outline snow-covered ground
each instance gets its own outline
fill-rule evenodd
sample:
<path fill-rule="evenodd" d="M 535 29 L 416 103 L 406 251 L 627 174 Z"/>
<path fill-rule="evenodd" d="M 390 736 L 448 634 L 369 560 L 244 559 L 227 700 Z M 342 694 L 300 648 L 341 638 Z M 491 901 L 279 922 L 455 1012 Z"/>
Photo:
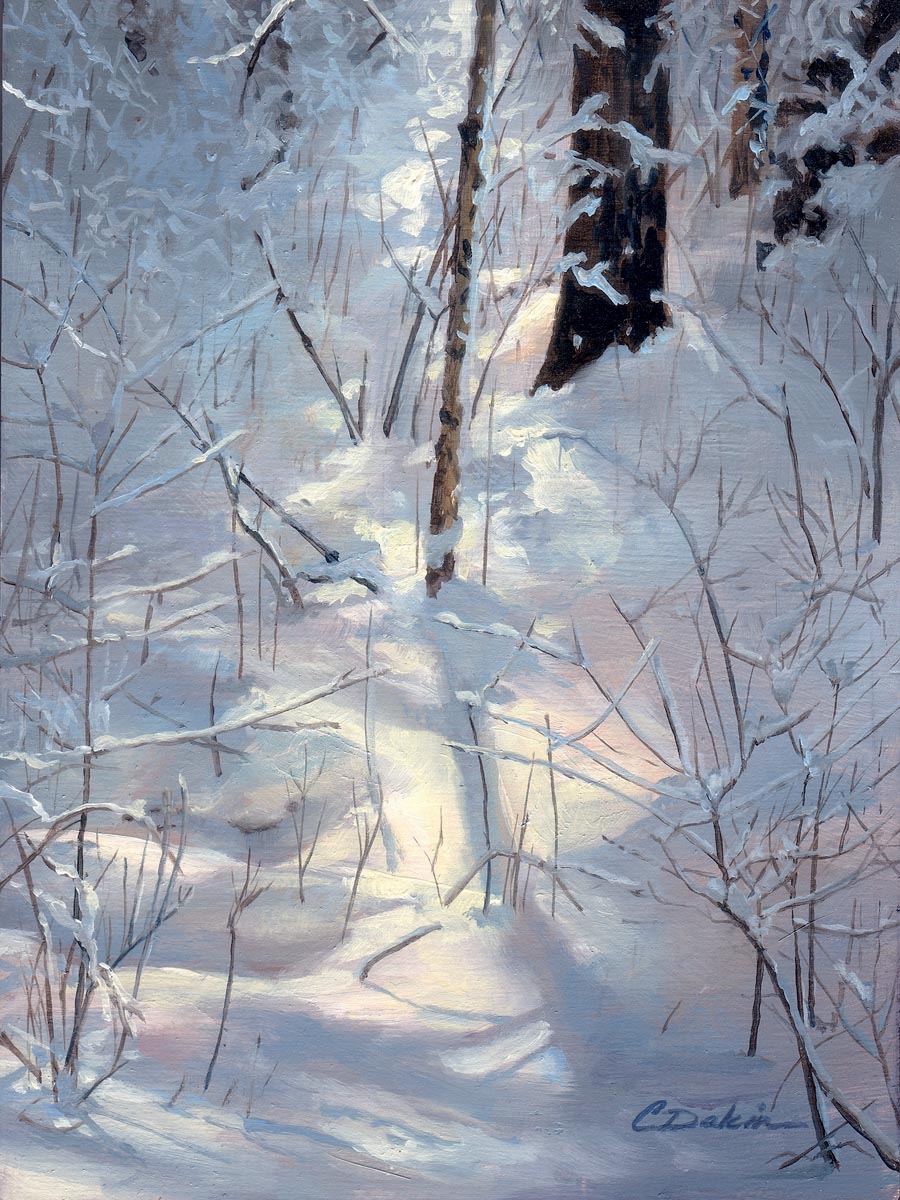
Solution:
<path fill-rule="evenodd" d="M 672 99 L 681 118 L 670 168 L 669 326 L 635 355 L 613 349 L 560 392 L 529 394 L 553 323 L 573 5 L 518 6 L 501 31 L 476 320 L 463 384 L 480 409 L 465 430 L 456 577 L 428 601 L 423 584 L 446 289 L 424 283 L 452 192 L 472 25 L 468 4 L 305 5 L 286 12 L 283 46 L 244 102 L 241 60 L 220 57 L 260 21 L 264 7 L 198 1 L 150 14 L 138 3 L 37 15 L 22 4 L 7 18 L 25 64 L 13 78 L 21 94 L 52 44 L 58 82 L 15 121 L 55 108 L 55 166 L 42 139 L 24 139 L 7 195 L 5 372 L 4 729 L 7 762 L 0 904 L 0 1028 L 43 1074 L 0 1046 L 3 1200 L 164 1200 L 329 1198 L 483 1200 L 889 1200 L 897 1180 L 831 1108 L 841 1170 L 800 1154 L 816 1145 L 794 1034 L 766 982 L 757 1055 L 747 1056 L 756 964 L 750 943 L 710 900 L 703 855 L 670 861 L 661 835 L 695 818 L 691 772 L 752 808 L 730 810 L 735 862 L 783 864 L 801 838 L 777 807 L 820 780 L 824 879 L 849 844 L 851 884 L 824 896 L 819 922 L 886 926 L 874 967 L 843 935 L 819 947 L 821 1053 L 849 1099 L 889 1129 L 896 1078 L 896 929 L 896 667 L 897 417 L 892 383 L 884 435 L 885 515 L 880 545 L 870 538 L 873 409 L 899 268 L 895 169 L 864 163 L 836 171 L 826 189 L 854 235 L 778 251 L 756 272 L 755 237 L 766 238 L 766 202 L 711 202 L 709 168 L 730 125 L 714 68 L 676 47 Z M 156 906 L 171 868 L 173 884 L 136 979 L 135 953 L 116 968 L 136 1034 L 116 1060 L 122 999 L 106 976 L 79 1045 L 79 1075 L 57 1104 L 46 1082 L 66 1037 L 47 1037 L 45 981 L 64 1027 L 76 988 L 73 931 L 107 964 Z M 85 708 L 91 728 L 90 799 L 82 925 L 70 916 L 78 836 L 69 827 L 26 874 L 12 827 L 32 837 L 85 799 Z M 427 306 L 390 439 L 381 428 L 418 304 Z M 763 932 L 784 972 L 794 964 L 781 879 Z M 334 396 L 288 319 L 303 323 L 364 436 L 352 445 Z M 891 1052 L 887 1084 L 858 1012 L 878 980 L 876 1023 Z M 758 749 L 742 764 L 729 699 L 730 662 Z M 119 34 L 143 20 L 151 52 L 139 72 Z M 86 665 L 84 611 L 90 560 L 97 644 Z M 244 476 L 234 507 L 210 443 Z M 710 588 L 725 615 L 728 650 L 717 647 Z M 341 556 L 330 563 L 296 532 L 297 522 Z M 300 589 L 302 608 L 277 581 L 279 555 Z M 264 890 L 234 918 L 243 880 Z"/>
<path fill-rule="evenodd" d="M 300 909 L 290 863 L 268 870 L 272 890 L 241 934 L 238 975 L 226 1045 L 209 1093 L 200 1089 L 221 1006 L 225 954 L 222 899 L 229 892 L 228 870 L 208 868 L 200 852 L 186 870 L 202 877 L 189 918 L 174 928 L 144 981 L 141 1058 L 102 1088 L 79 1129 L 65 1135 L 14 1121 L 25 1099 L 14 1086 L 5 1095 L 4 1195 L 86 1197 L 272 1197 L 314 1196 L 571 1197 L 589 1195 L 699 1197 L 820 1196 L 861 1199 L 889 1192 L 875 1164 L 850 1159 L 838 1177 L 811 1166 L 792 1169 L 785 1185 L 772 1160 L 808 1144 L 808 1130 L 633 1132 L 631 1121 L 657 1100 L 726 1119 L 731 1105 L 747 1119 L 769 1105 L 786 1069 L 790 1046 L 775 1027 L 766 1031 L 761 1058 L 749 1064 L 741 1051 L 749 995 L 723 978 L 697 988 L 697 965 L 641 900 L 585 893 L 586 914 L 551 921 L 537 901 L 532 916 L 481 918 L 477 896 L 449 914 L 413 900 L 391 876 L 373 874 L 352 938 L 332 946 L 346 891 L 325 873 L 312 874 L 308 904 Z M 358 973 L 373 948 L 393 943 L 435 917 L 443 928 L 376 967 L 362 984 Z M 680 934 L 723 965 L 735 956 L 728 938 L 698 923 Z M 781 1093 L 772 1120 L 804 1121 L 802 1088 L 797 1084 Z"/>

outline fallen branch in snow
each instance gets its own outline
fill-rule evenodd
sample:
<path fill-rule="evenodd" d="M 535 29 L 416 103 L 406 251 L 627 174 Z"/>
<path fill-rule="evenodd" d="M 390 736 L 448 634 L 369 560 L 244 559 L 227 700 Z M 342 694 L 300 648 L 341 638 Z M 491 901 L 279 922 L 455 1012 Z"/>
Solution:
<path fill-rule="evenodd" d="M 10 751 L 0 756 L 10 761 L 27 762 L 33 765 L 40 761 L 47 765 L 51 763 L 71 763 L 80 765 L 85 754 L 96 758 L 115 751 L 128 751 L 150 746 L 157 747 L 178 745 L 199 740 L 207 741 L 235 731 L 256 726 L 282 714 L 313 703 L 370 679 L 387 673 L 387 667 L 358 671 L 354 668 L 333 680 L 330 684 L 270 706 L 224 720 L 204 728 L 161 731 L 128 738 L 101 734 L 91 745 L 36 756 L 24 752 Z"/>
<path fill-rule="evenodd" d="M 292 327 L 298 335 L 305 350 L 337 403 L 351 439 L 356 444 L 363 440 L 362 432 L 348 405 L 342 390 L 328 372 L 311 338 L 301 324 L 295 309 L 288 304 L 286 295 L 279 281 L 271 255 L 261 235 L 257 233 L 256 239 L 265 259 L 269 272 L 277 290 L 277 302 L 285 304 L 285 309 Z"/>
<path fill-rule="evenodd" d="M 130 738 L 115 738 L 103 735 L 95 741 L 90 751 L 95 757 L 114 750 L 133 749 L 149 745 L 157 746 L 178 744 L 199 739 L 209 739 L 250 727 L 285 713 L 310 704 L 375 677 L 387 674 L 387 668 L 377 668 L 359 672 L 354 668 L 338 677 L 329 684 L 259 711 L 225 720 L 201 730 L 185 730 L 167 731 Z"/>
<path fill-rule="evenodd" d="M 359 973 L 359 982 L 365 982 L 374 966 L 383 960 L 415 943 L 431 933 L 442 929 L 442 924 L 434 923 L 419 929 L 371 957 L 366 961 Z"/>
<path fill-rule="evenodd" d="M 481 626 L 464 621 L 451 612 L 442 612 L 434 615 L 433 619 L 460 631 L 513 640 L 521 647 L 527 647 L 555 659 L 575 665 L 580 665 L 578 658 L 565 648 L 558 646 L 546 639 L 528 634 L 522 634 L 513 627 L 498 623 L 487 626 Z"/>
<path fill-rule="evenodd" d="M 303 608 L 303 601 L 290 568 L 278 545 L 262 531 L 259 520 L 254 522 L 240 504 L 240 486 L 238 476 L 238 470 L 230 460 L 220 456 L 218 460 L 221 474 L 232 505 L 233 531 L 236 523 L 251 540 L 255 542 L 275 566 L 280 578 L 281 584 L 287 590 L 293 604 L 299 608 Z M 207 416 L 207 422 L 212 434 L 213 426 L 211 421 Z M 240 585 L 236 583 L 236 594 Z M 236 561 L 233 571 L 237 572 Z"/>
<path fill-rule="evenodd" d="M 220 455 L 219 463 L 224 465 L 223 470 L 233 470 L 239 482 L 249 489 L 261 503 L 319 553 L 328 564 L 340 562 L 340 553 L 324 543 L 302 524 L 248 475 L 243 467 L 239 467 L 225 455 Z M 157 385 L 147 379 L 148 386 L 167 403 L 180 418 L 190 432 L 201 449 L 209 447 L 211 443 L 205 438 L 198 427 L 176 400 L 170 397 Z M 373 593 L 378 593 L 378 586 L 369 578 L 354 572 L 348 577 Z M 317 582 L 321 581 L 310 576 L 310 580 Z"/>

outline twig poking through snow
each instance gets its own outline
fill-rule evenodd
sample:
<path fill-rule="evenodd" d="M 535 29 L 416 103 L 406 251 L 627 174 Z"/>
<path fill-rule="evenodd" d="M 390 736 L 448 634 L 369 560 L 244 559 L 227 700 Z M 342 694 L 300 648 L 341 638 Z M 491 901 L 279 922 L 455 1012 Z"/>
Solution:
<path fill-rule="evenodd" d="M 365 982 L 374 966 L 388 957 L 408 947 L 431 933 L 442 929 L 442 925 L 437 922 L 421 928 L 385 949 L 377 953 L 366 961 L 361 970 L 359 976 L 360 982 Z"/>

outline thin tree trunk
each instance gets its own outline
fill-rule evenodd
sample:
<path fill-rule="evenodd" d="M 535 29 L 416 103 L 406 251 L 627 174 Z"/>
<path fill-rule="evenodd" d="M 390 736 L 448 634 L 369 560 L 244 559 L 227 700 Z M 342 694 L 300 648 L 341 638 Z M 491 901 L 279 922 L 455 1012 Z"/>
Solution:
<path fill-rule="evenodd" d="M 477 758 L 482 790 L 482 815 L 483 829 L 486 848 L 485 869 L 485 887 L 483 905 L 483 914 L 487 914 L 489 910 L 492 896 L 492 840 L 490 820 L 490 798 L 484 759 L 480 754 Z M 478 733 L 471 707 L 468 713 L 468 720 L 474 744 L 479 745 Z"/>
<path fill-rule="evenodd" d="M 209 1063 L 204 1082 L 204 1092 L 209 1089 L 216 1064 L 222 1045 L 230 1008 L 235 970 L 236 948 L 236 930 L 233 923 L 230 928 L 229 963 L 221 1017 L 215 1046 Z"/>
<path fill-rule="evenodd" d="M 557 879 L 555 873 L 558 869 L 559 845 L 559 816 L 555 777 L 553 766 L 553 758 L 552 741 L 549 735 L 551 727 L 549 713 L 544 715 L 548 732 L 547 745 L 547 759 L 549 770 L 550 794 L 553 819 L 553 862 L 554 874 L 552 882 L 551 916 L 555 919 L 556 913 Z"/>
<path fill-rule="evenodd" d="M 829 1137 L 824 1118 L 823 1101 L 817 1079 L 810 1063 L 807 1051 L 803 1043 L 797 1038 L 797 1044 L 803 1078 L 807 1096 L 808 1106 L 819 1151 L 825 1163 L 833 1169 L 839 1168 L 839 1161 L 834 1147 Z"/>
<path fill-rule="evenodd" d="M 762 1005 L 762 989 L 765 969 L 765 965 L 762 956 L 757 953 L 754 990 L 749 1040 L 747 1053 L 748 1057 L 753 1057 L 757 1054 Z"/>
<path fill-rule="evenodd" d="M 235 890 L 235 895 L 227 920 L 227 928 L 229 932 L 229 963 L 221 1016 L 216 1042 L 206 1073 L 204 1083 L 204 1093 L 209 1089 L 219 1054 L 223 1045 L 232 999 L 236 962 L 237 926 L 243 914 L 271 885 L 259 886 L 257 883 L 261 864 L 257 864 L 255 872 L 251 875 L 251 851 L 248 847 L 246 862 L 245 875 L 240 891 Z M 182 831 L 182 846 L 185 836 Z"/>
<path fill-rule="evenodd" d="M 435 449 L 435 465 L 430 516 L 430 531 L 433 538 L 447 534 L 457 522 L 460 475 L 459 452 L 463 410 L 461 380 L 469 330 L 473 255 L 479 199 L 484 180 L 480 167 L 485 111 L 494 59 L 497 0 L 475 0 L 475 40 L 469 71 L 469 89 L 466 120 L 459 126 L 461 146 L 454 240 L 452 257 L 453 277 L 449 299 L 447 334 L 440 414 L 441 431 Z M 426 571 L 426 588 L 429 597 L 435 597 L 443 583 L 452 578 L 455 567 L 455 555 L 452 547 L 437 545 L 432 548 L 436 561 L 429 561 Z"/>
<path fill-rule="evenodd" d="M 584 166 L 582 173 L 569 190 L 570 211 L 578 214 L 566 232 L 564 254 L 582 256 L 563 276 L 548 353 L 534 385 L 560 388 L 582 366 L 598 358 L 615 342 L 634 351 L 668 319 L 663 304 L 650 298 L 653 291 L 663 288 L 666 228 L 665 167 L 658 165 L 642 170 L 634 165 L 630 142 L 612 126 L 622 121 L 663 149 L 669 147 L 668 72 L 653 65 L 662 47 L 662 36 L 653 22 L 660 9 L 659 0 L 588 0 L 584 36 L 591 49 L 575 47 L 571 110 L 576 114 L 589 99 L 603 92 L 610 99 L 588 123 L 596 127 L 574 131 L 572 142 L 573 157 Z M 585 279 L 584 273 L 595 268 L 604 278 Z"/>
<path fill-rule="evenodd" d="M 779 976 L 776 965 L 760 943 L 756 942 L 741 919 L 735 921 L 754 947 L 764 967 L 776 996 L 790 1020 L 806 1090 L 809 1109 L 818 1149 L 827 1165 L 833 1169 L 840 1166 L 825 1122 L 824 1109 L 824 1097 L 828 1098 L 837 1110 L 857 1132 L 861 1132 L 860 1111 L 847 1104 L 820 1072 L 824 1070 L 815 1050 L 812 1046 L 800 1007 L 800 1002 L 793 1003 Z M 873 1142 L 874 1147 L 886 1165 L 896 1170 L 891 1148 Z"/>
<path fill-rule="evenodd" d="M 92 725 L 94 629 L 96 614 L 95 601 L 96 563 L 98 532 L 98 518 L 92 514 L 86 558 L 88 580 L 87 619 L 85 634 L 85 667 L 84 672 L 82 730 L 86 750 L 82 762 L 82 783 L 81 802 L 85 810 L 91 801 L 93 755 L 91 749 L 93 738 Z M 88 992 L 86 955 L 82 946 L 80 957 L 72 1020 L 72 1029 L 65 1060 L 65 1067 L 72 1074 L 77 1074 L 78 1050 L 83 1012 Z M 88 816 L 87 811 L 82 811 L 76 837 L 76 871 L 79 880 L 84 880 L 86 876 L 84 855 Z M 81 898 L 76 884 L 73 896 L 72 915 L 74 922 L 82 919 Z M 100 493 L 102 467 L 99 466 L 100 454 L 94 476 L 94 494 L 95 502 Z"/>
<path fill-rule="evenodd" d="M 876 385 L 875 408 L 872 425 L 873 430 L 872 451 L 873 475 L 872 500 L 872 539 L 880 544 L 882 537 L 884 498 L 884 453 L 883 449 L 886 403 L 889 390 L 889 374 L 891 367 L 893 343 L 893 330 L 898 298 L 898 288 L 895 284 L 887 317 L 885 355 L 882 364 L 873 361 L 873 370 L 876 375 Z"/>

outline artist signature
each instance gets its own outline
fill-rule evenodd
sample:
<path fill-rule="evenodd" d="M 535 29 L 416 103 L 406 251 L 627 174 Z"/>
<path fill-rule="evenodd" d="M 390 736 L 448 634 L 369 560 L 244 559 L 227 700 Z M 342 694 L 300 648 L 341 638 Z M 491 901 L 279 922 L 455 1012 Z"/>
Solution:
<path fill-rule="evenodd" d="M 768 1111 L 765 1103 L 758 1103 L 756 1112 L 741 1111 L 736 1103 L 731 1103 L 727 1110 L 720 1112 L 708 1112 L 703 1104 L 700 1113 L 688 1107 L 670 1106 L 668 1099 L 659 1099 L 646 1106 L 632 1119 L 631 1126 L 635 1132 L 683 1132 L 700 1129 L 707 1129 L 731 1131 L 772 1131 L 808 1128 L 808 1122 L 791 1120 L 775 1120 Z"/>

